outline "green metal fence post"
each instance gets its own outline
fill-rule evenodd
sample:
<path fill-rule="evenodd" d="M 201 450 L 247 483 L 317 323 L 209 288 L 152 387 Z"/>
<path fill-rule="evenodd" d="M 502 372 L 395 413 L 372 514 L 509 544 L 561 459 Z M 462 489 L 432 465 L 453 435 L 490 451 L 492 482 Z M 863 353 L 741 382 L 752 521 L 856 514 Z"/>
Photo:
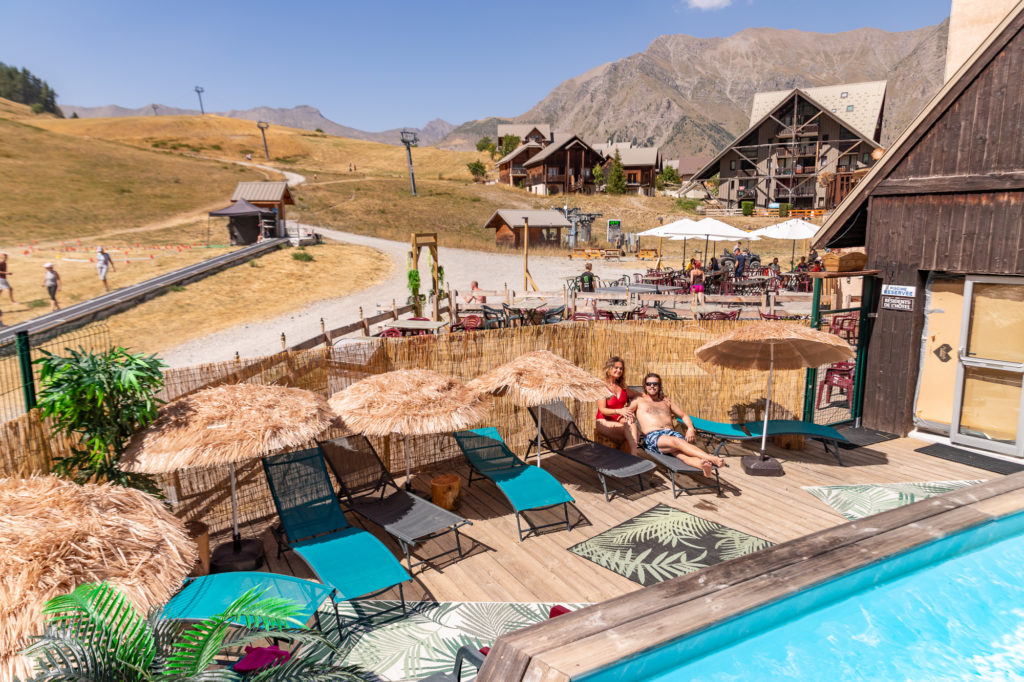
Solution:
<path fill-rule="evenodd" d="M 803 410 L 803 421 L 813 423 L 815 408 L 815 391 L 817 379 L 817 368 L 808 368 L 806 372 L 804 405 Z M 811 328 L 817 330 L 820 324 L 820 298 L 822 287 L 822 278 L 816 276 L 813 281 L 811 321 Z"/>
<path fill-rule="evenodd" d="M 19 331 L 16 335 L 16 344 L 20 367 L 24 399 L 27 413 L 37 406 L 34 381 L 34 374 L 32 369 L 31 350 L 28 333 L 27 331 Z"/>
<path fill-rule="evenodd" d="M 855 426 L 860 427 L 862 414 L 863 402 L 864 372 L 866 365 L 866 354 L 869 331 L 869 317 L 876 284 L 875 277 L 865 276 L 862 282 L 862 290 L 861 307 L 857 341 L 856 359 L 854 381 L 854 391 L 852 415 L 855 421 Z"/>

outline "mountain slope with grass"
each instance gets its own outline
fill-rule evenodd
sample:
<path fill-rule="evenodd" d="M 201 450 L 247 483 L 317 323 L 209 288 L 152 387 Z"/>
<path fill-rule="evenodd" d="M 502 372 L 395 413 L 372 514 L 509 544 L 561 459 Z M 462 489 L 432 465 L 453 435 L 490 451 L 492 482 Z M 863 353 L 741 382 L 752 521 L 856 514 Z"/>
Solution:
<path fill-rule="evenodd" d="M 227 203 L 237 182 L 266 179 L 263 172 L 227 164 L 137 149 L 117 142 L 67 135 L 39 127 L 62 120 L 33 115 L 28 107 L 0 99 L 0 193 L 6 198 L 0 205 L 0 245 L 82 238 L 159 221 L 174 215 L 205 210 Z"/>

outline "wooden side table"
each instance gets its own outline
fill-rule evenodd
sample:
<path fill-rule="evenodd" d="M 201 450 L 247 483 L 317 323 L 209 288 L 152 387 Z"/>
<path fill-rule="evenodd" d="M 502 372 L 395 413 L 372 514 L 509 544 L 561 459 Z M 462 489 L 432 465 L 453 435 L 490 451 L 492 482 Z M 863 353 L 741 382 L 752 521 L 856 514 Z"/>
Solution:
<path fill-rule="evenodd" d="M 432 502 L 436 505 L 450 511 L 457 510 L 461 502 L 461 489 L 459 476 L 455 474 L 444 474 L 436 477 L 431 480 L 431 492 Z"/>

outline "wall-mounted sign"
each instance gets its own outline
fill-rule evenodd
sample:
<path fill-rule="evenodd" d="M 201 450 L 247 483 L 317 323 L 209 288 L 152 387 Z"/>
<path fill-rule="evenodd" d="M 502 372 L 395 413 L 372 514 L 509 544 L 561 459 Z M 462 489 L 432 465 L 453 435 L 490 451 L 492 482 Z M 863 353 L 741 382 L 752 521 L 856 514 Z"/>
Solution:
<path fill-rule="evenodd" d="M 914 298 L 916 294 L 916 286 L 892 285 L 883 285 L 881 300 L 881 309 L 905 311 L 913 311 L 914 307 Z"/>

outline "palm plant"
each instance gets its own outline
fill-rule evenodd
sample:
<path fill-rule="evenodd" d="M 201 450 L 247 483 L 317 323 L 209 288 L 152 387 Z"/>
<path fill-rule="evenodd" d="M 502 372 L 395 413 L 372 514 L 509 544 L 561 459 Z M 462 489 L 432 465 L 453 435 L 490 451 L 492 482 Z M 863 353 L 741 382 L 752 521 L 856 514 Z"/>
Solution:
<path fill-rule="evenodd" d="M 233 602 L 220 614 L 192 624 L 161 618 L 156 608 L 146 617 L 141 616 L 124 594 L 108 583 L 79 585 L 72 593 L 53 598 L 44 606 L 45 631 L 23 654 L 35 659 L 38 672 L 32 680 L 94 680 L 98 682 L 136 682 L 174 680 L 241 680 L 242 676 L 216 661 L 229 650 L 272 638 L 302 643 L 303 647 L 286 662 L 252 673 L 246 680 L 365 680 L 362 671 L 352 667 L 332 667 L 331 660 L 338 649 L 320 633 L 303 627 L 296 618 L 299 607 L 285 599 L 264 597 L 256 588 L 249 590 Z"/>
<path fill-rule="evenodd" d="M 56 429 L 80 438 L 71 455 L 54 462 L 54 472 L 80 483 L 105 481 L 158 494 L 160 490 L 150 476 L 122 471 L 117 464 L 133 433 L 155 420 L 160 402 L 154 395 L 163 385 L 162 368 L 167 365 L 154 355 L 133 354 L 121 347 L 114 347 L 103 353 L 69 349 L 67 358 L 41 350 L 43 357 L 36 361 L 40 368 L 39 406 L 44 417 L 53 417 Z"/>

